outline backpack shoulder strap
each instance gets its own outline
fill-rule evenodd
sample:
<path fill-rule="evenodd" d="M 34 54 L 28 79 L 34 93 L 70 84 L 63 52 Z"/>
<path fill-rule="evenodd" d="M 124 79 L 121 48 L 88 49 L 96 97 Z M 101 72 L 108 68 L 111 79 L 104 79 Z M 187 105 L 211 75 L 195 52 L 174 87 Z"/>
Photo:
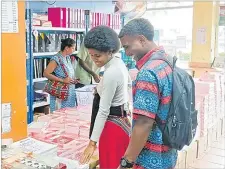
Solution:
<path fill-rule="evenodd" d="M 173 57 L 169 55 L 165 57 L 165 53 L 163 52 L 157 52 L 159 53 L 155 53 L 152 57 L 151 60 L 162 60 L 166 62 L 173 70 L 175 66 L 176 65 L 177 57 L 175 56 Z"/>

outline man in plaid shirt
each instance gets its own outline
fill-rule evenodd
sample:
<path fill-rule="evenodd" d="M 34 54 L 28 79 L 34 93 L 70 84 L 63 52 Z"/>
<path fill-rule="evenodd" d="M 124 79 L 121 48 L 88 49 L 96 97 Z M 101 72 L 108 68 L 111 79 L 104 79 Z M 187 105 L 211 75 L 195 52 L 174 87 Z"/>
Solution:
<path fill-rule="evenodd" d="M 133 56 L 137 63 L 138 74 L 133 84 L 133 129 L 129 145 L 124 156 L 121 160 L 120 168 L 152 169 L 171 169 L 175 167 L 177 159 L 177 151 L 163 144 L 162 133 L 154 119 L 159 118 L 162 122 L 166 122 L 171 102 L 172 88 L 172 69 L 164 60 L 152 60 L 152 56 L 160 55 L 167 57 L 166 53 L 162 47 L 158 47 L 153 41 L 154 33 L 154 28 L 148 20 L 142 18 L 138 18 L 131 21 L 123 27 L 119 35 L 119 37 L 127 55 L 129 56 Z"/>

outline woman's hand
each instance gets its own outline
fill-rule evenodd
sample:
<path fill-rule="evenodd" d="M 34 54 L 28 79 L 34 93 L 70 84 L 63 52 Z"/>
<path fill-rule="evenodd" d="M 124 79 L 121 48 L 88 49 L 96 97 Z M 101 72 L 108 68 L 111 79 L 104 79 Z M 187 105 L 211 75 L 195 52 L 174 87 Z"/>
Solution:
<path fill-rule="evenodd" d="M 74 82 L 74 84 L 76 84 L 80 83 L 80 79 L 75 79 Z"/>
<path fill-rule="evenodd" d="M 68 77 L 67 77 L 63 79 L 63 83 L 70 84 L 74 84 L 74 80 L 72 78 Z"/>
<path fill-rule="evenodd" d="M 86 148 L 80 160 L 81 165 L 82 164 L 85 164 L 89 162 L 96 148 L 96 143 L 92 141 L 90 141 L 88 146 Z"/>
<path fill-rule="evenodd" d="M 99 83 L 100 81 L 100 75 L 99 77 L 96 73 L 93 77 L 96 83 Z"/>

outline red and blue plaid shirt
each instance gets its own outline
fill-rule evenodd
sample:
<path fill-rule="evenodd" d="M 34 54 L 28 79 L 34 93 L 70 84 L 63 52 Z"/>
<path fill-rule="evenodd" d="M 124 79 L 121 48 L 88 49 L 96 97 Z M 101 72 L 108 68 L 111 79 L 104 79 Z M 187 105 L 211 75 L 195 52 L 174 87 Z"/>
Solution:
<path fill-rule="evenodd" d="M 171 101 L 172 85 L 172 70 L 168 64 L 164 61 L 160 60 L 151 60 L 150 58 L 158 52 L 164 53 L 165 57 L 167 56 L 165 52 L 162 48 L 157 48 L 147 53 L 142 59 L 137 62 L 137 67 L 139 70 L 137 77 L 133 84 L 133 99 L 134 104 L 133 117 L 133 123 L 135 126 L 135 122 L 139 117 L 140 115 L 148 117 L 154 119 L 157 115 L 162 121 L 166 121 Z M 162 133 L 158 127 L 154 125 L 152 130 L 149 135 L 148 139 L 144 148 L 141 152 L 137 159 L 135 164 L 135 168 L 140 169 L 165 169 L 174 168 L 176 164 L 177 158 L 177 151 L 168 147 L 163 144 Z"/>

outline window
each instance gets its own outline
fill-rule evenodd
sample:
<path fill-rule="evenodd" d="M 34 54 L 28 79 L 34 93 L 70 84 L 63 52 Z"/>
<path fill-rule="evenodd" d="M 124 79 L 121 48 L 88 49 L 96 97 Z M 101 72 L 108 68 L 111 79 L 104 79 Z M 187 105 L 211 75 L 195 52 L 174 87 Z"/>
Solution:
<path fill-rule="evenodd" d="M 155 42 L 163 46 L 167 52 L 171 55 L 176 55 L 181 62 L 187 62 L 190 60 L 192 47 L 192 35 L 193 7 L 192 9 L 193 2 L 182 2 L 178 3 L 174 2 L 157 2 L 148 4 L 148 9 L 142 17 L 147 18 L 153 25 L 156 31 L 158 31 L 158 35 L 155 39 Z"/>
<path fill-rule="evenodd" d="M 217 57 L 215 58 L 214 65 L 212 66 L 219 68 L 225 68 L 225 25 L 220 25 L 218 29 L 218 44 L 217 42 L 218 53 Z M 219 3 L 223 6 L 225 6 L 225 2 L 222 3 L 222 2 Z M 221 12 L 220 12 L 221 14 L 223 13 Z M 224 15 L 223 16 L 224 18 Z"/>

